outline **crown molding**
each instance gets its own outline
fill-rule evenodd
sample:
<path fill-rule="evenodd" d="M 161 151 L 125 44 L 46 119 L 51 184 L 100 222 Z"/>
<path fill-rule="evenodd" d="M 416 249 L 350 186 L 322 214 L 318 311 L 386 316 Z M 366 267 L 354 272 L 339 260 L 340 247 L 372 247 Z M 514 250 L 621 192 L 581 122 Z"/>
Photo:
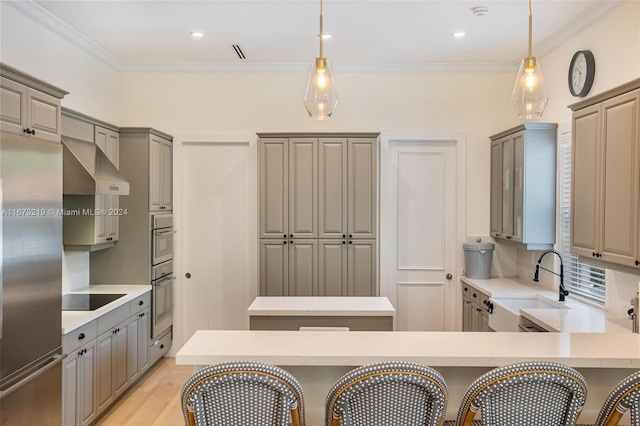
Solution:
<path fill-rule="evenodd" d="M 123 66 L 123 61 L 109 52 L 93 41 L 83 35 L 47 11 L 31 0 L 2 0 L 2 2 L 12 7 L 27 17 L 51 31 L 59 35 L 116 70 L 120 70 Z"/>

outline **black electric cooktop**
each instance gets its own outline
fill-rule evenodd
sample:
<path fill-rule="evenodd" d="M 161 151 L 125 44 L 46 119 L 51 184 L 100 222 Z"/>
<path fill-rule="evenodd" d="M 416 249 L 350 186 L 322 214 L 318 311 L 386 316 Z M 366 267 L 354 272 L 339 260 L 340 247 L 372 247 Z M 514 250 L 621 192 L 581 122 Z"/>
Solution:
<path fill-rule="evenodd" d="M 127 294 L 66 294 L 62 296 L 62 311 L 90 311 L 98 309 L 103 306 L 118 299 Z"/>

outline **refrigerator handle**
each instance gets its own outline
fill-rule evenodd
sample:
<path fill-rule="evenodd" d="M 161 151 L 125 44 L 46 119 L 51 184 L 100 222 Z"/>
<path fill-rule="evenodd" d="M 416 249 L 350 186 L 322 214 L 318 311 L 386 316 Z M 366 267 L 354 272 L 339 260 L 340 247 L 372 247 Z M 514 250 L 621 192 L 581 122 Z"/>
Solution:
<path fill-rule="evenodd" d="M 23 379 L 3 391 L 0 391 L 0 399 L 1 399 L 33 380 L 50 369 L 54 367 L 61 362 L 67 355 L 55 354 L 45 366 L 32 373 Z"/>

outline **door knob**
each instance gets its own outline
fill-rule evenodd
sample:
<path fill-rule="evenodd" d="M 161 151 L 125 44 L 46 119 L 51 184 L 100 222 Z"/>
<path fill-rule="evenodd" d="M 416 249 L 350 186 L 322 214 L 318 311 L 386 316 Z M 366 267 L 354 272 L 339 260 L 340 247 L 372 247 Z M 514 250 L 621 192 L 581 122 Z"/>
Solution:
<path fill-rule="evenodd" d="M 447 273 L 446 276 L 446 278 L 447 280 L 451 280 L 453 276 L 452 275 L 451 273 Z"/>
<path fill-rule="evenodd" d="M 187 272 L 185 275 L 185 278 L 189 279 L 190 277 L 191 279 L 191 274 Z"/>

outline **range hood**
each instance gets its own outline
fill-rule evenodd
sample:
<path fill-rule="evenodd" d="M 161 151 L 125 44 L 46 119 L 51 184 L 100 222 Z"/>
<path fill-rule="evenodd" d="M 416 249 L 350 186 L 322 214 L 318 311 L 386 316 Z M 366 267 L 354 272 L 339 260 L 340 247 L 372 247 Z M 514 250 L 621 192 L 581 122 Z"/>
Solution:
<path fill-rule="evenodd" d="M 63 135 L 62 139 L 63 151 L 63 195 L 129 195 L 130 188 L 128 182 L 100 149 L 93 143 L 69 137 Z"/>

